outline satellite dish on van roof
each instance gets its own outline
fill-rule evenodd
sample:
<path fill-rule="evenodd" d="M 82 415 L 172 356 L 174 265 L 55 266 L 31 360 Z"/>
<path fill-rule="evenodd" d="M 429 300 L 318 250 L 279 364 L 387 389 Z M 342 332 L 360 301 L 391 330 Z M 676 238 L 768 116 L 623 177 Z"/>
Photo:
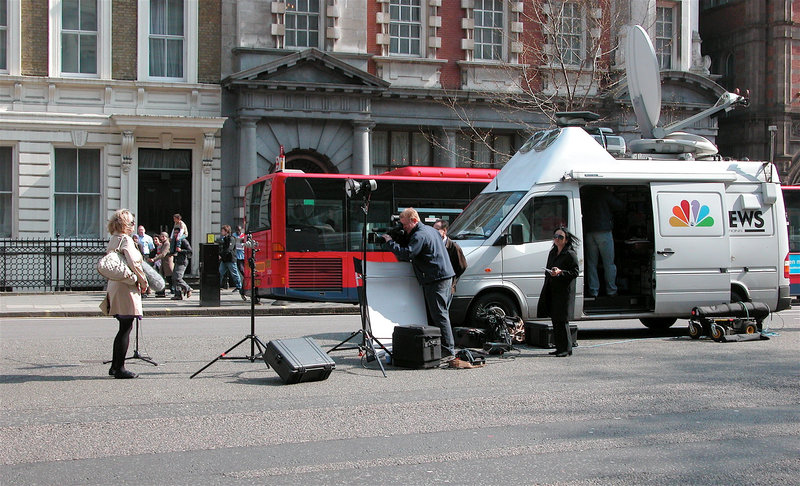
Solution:
<path fill-rule="evenodd" d="M 652 43 L 648 35 L 640 25 L 630 26 L 627 38 L 625 59 L 629 93 L 637 120 L 641 130 L 642 138 L 662 138 L 665 134 L 663 128 L 658 125 L 661 107 L 661 87 L 658 63 Z"/>

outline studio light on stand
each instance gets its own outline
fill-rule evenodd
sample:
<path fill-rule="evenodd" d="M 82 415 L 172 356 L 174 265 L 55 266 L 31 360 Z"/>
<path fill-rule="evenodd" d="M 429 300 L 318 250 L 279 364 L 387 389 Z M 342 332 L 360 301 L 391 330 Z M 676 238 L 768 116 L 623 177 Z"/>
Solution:
<path fill-rule="evenodd" d="M 250 270 L 250 294 L 251 298 L 250 315 L 250 333 L 217 357 L 208 363 L 202 368 L 189 377 L 193 378 L 217 361 L 222 359 L 237 360 L 248 360 L 252 362 L 262 357 L 266 347 L 262 341 L 255 334 L 255 305 L 257 298 L 255 280 L 256 273 L 255 268 L 255 254 L 261 250 L 258 247 L 258 242 L 252 238 L 252 234 L 248 233 L 246 241 L 244 245 L 249 251 L 248 265 Z M 250 355 L 240 357 L 228 356 L 231 351 L 246 341 L 250 341 L 251 350 Z M 259 351 L 256 355 L 256 347 Z"/>
<path fill-rule="evenodd" d="M 344 340 L 329 350 L 328 354 L 334 351 L 352 350 L 357 349 L 360 355 L 365 355 L 367 362 L 375 360 L 379 365 L 384 377 L 387 376 L 382 362 L 377 357 L 376 347 L 381 349 L 391 357 L 391 352 L 373 335 L 371 325 L 367 300 L 367 227 L 369 207 L 371 195 L 377 188 L 377 182 L 371 179 L 369 180 L 357 181 L 353 179 L 345 179 L 345 193 L 349 199 L 361 198 L 361 208 L 363 219 L 361 244 L 362 248 L 362 256 L 359 269 L 358 261 L 355 257 L 356 278 L 362 282 L 358 289 L 359 306 L 361 321 L 361 329 L 354 331 Z M 342 346 L 357 337 L 361 335 L 361 342 L 355 346 L 345 347 Z"/>

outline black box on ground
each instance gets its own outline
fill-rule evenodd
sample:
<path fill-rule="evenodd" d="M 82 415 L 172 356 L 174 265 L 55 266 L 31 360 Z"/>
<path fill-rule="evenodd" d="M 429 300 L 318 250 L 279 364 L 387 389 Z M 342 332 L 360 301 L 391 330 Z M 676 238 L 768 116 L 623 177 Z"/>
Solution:
<path fill-rule="evenodd" d="M 441 357 L 441 332 L 439 328 L 428 326 L 395 326 L 392 336 L 392 364 L 397 367 L 414 368 L 429 368 L 438 367 Z"/>
<path fill-rule="evenodd" d="M 486 333 L 484 329 L 477 328 L 457 327 L 453 327 L 454 342 L 456 347 L 469 348 L 482 348 L 486 340 Z"/>
<path fill-rule="evenodd" d="M 335 363 L 316 343 L 312 338 L 296 338 L 269 341 L 264 352 L 264 361 L 278 374 L 285 384 L 291 384 L 312 381 L 319 381 L 327 379 L 335 367 Z"/>
<path fill-rule="evenodd" d="M 545 348 L 554 348 L 553 329 L 551 323 L 529 322 L 525 322 L 525 329 L 526 345 L 535 346 Z M 569 324 L 570 332 L 573 345 L 577 342 L 577 334 L 578 328 L 576 324 Z"/>

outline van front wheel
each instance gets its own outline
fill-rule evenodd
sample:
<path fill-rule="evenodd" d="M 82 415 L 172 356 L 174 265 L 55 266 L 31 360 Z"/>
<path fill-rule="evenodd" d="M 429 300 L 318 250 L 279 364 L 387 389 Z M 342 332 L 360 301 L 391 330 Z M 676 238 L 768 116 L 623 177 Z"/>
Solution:
<path fill-rule="evenodd" d="M 650 329 L 655 330 L 663 330 L 667 329 L 673 325 L 677 320 L 677 318 L 640 318 L 640 322 Z"/>
<path fill-rule="evenodd" d="M 498 307 L 502 309 L 506 316 L 520 316 L 520 312 L 519 308 L 514 300 L 501 292 L 489 292 L 476 298 L 470 308 L 467 321 L 471 327 L 485 327 L 486 322 L 483 316 L 486 309 L 493 307 Z"/>

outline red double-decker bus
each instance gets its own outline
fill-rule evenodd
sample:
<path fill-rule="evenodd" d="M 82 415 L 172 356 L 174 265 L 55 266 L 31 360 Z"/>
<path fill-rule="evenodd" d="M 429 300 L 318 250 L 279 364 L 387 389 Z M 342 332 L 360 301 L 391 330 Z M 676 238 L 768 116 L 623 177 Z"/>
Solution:
<path fill-rule="evenodd" d="M 392 226 L 392 217 L 408 207 L 415 207 L 424 223 L 431 224 L 437 219 L 452 221 L 499 171 L 492 169 L 425 167 L 406 167 L 378 175 L 316 174 L 289 171 L 277 172 L 259 178 L 247 186 L 244 199 L 246 230 L 257 244 L 255 263 L 258 296 L 278 299 L 354 303 L 358 301 L 353 257 L 362 257 L 363 198 L 348 198 L 345 189 L 346 179 L 361 181 L 372 179 L 377 182 L 377 188 L 371 192 L 366 224 L 368 233 L 384 233 Z M 397 261 L 393 254 L 383 249 L 381 240 L 367 243 L 367 261 Z M 249 271 L 246 267 L 246 288 L 250 283 Z"/>
<path fill-rule="evenodd" d="M 793 296 L 800 296 L 800 186 L 782 186 L 783 193 L 788 223 L 789 243 L 788 276 L 790 280 L 790 294 Z"/>

